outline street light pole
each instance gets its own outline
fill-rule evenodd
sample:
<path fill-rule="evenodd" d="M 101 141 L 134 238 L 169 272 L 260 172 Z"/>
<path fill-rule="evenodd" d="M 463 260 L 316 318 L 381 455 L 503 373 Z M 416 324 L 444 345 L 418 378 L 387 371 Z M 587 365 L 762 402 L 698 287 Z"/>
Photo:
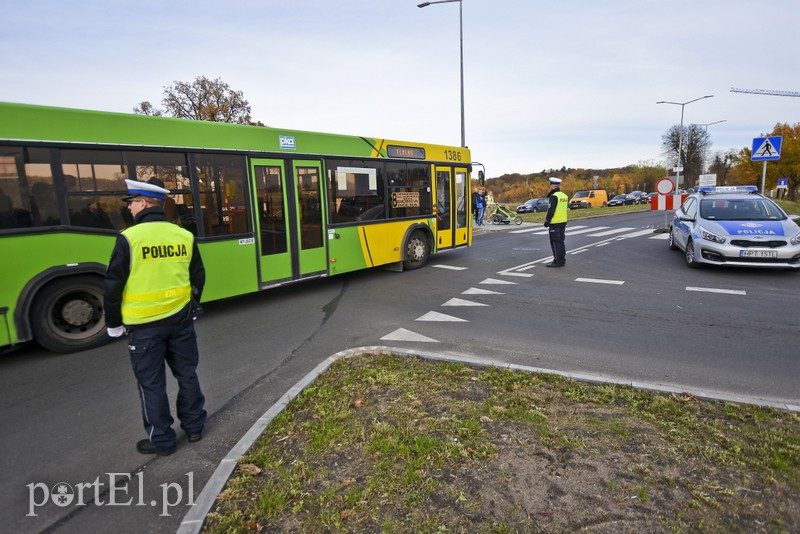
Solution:
<path fill-rule="evenodd" d="M 679 134 L 678 169 L 681 169 L 676 172 L 676 193 L 680 192 L 679 191 L 680 173 L 683 168 L 682 148 L 683 134 L 684 110 L 686 105 L 700 100 L 713 97 L 713 95 L 707 95 L 685 102 L 659 101 L 655 104 L 666 104 L 681 105 L 681 120 Z"/>
<path fill-rule="evenodd" d="M 460 39 L 460 107 L 461 129 L 461 147 L 466 147 L 465 138 L 465 122 L 464 99 L 464 73 L 463 50 L 463 23 L 462 0 L 435 0 L 418 4 L 417 8 L 423 8 L 435 4 L 452 3 L 457 2 L 459 5 L 459 17 Z"/>
<path fill-rule="evenodd" d="M 720 124 L 718 123 L 726 122 L 726 120 L 721 120 L 710 123 L 700 124 L 699 125 L 699 126 L 703 126 L 705 131 L 707 132 L 707 127 L 711 125 Z"/>

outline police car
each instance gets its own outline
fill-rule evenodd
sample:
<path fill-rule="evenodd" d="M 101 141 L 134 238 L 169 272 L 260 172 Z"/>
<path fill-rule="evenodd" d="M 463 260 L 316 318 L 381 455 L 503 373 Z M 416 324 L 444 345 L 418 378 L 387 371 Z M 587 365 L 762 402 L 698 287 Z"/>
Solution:
<path fill-rule="evenodd" d="M 694 267 L 703 264 L 800 269 L 800 228 L 775 202 L 759 194 L 756 186 L 730 186 L 726 187 L 702 187 L 687 198 L 676 212 L 670 228 L 669 247 L 674 250 L 683 250 L 687 266 Z"/>

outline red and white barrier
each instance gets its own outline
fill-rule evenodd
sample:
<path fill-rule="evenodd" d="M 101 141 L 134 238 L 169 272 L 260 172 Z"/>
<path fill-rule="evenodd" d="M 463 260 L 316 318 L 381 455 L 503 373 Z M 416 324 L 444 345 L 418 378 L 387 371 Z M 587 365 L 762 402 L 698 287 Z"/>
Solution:
<path fill-rule="evenodd" d="M 688 196 L 688 194 L 676 194 L 674 195 L 656 195 L 651 198 L 651 210 L 665 211 L 678 209 L 683 202 Z"/>

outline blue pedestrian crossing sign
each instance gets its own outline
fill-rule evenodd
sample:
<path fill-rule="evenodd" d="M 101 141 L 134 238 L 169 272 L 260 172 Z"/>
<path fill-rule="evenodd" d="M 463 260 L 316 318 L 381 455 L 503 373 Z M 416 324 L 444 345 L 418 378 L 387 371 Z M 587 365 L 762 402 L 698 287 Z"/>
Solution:
<path fill-rule="evenodd" d="M 781 148 L 782 140 L 781 136 L 754 138 L 753 141 L 751 159 L 753 161 L 762 161 L 779 160 Z"/>

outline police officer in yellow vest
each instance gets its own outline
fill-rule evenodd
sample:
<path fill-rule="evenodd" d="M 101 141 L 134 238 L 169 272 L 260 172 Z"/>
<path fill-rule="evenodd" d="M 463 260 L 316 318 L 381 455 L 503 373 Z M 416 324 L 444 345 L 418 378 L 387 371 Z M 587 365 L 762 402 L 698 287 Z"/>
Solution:
<path fill-rule="evenodd" d="M 129 195 L 125 198 L 136 224 L 119 233 L 107 268 L 105 286 L 105 317 L 109 337 L 119 337 L 128 331 L 130 357 L 138 388 L 145 430 L 148 437 L 137 443 L 137 451 L 143 454 L 169 455 L 176 449 L 176 440 L 166 387 L 165 363 L 169 366 L 179 385 L 176 407 L 177 415 L 190 443 L 201 439 L 207 416 L 204 406 L 205 401 L 196 372 L 199 356 L 193 320 L 199 312 L 199 301 L 205 282 L 205 271 L 197 246 L 191 233 L 167 221 L 163 206 L 169 192 L 157 178 L 144 182 L 125 179 Z"/>
<path fill-rule="evenodd" d="M 560 190 L 561 179 L 554 177 L 549 178 L 551 190 L 548 194 L 549 202 L 549 207 L 546 216 L 544 226 L 549 228 L 549 236 L 551 247 L 553 254 L 553 261 L 545 266 L 548 267 L 564 267 L 566 262 L 565 233 L 568 216 L 568 196 Z"/>

